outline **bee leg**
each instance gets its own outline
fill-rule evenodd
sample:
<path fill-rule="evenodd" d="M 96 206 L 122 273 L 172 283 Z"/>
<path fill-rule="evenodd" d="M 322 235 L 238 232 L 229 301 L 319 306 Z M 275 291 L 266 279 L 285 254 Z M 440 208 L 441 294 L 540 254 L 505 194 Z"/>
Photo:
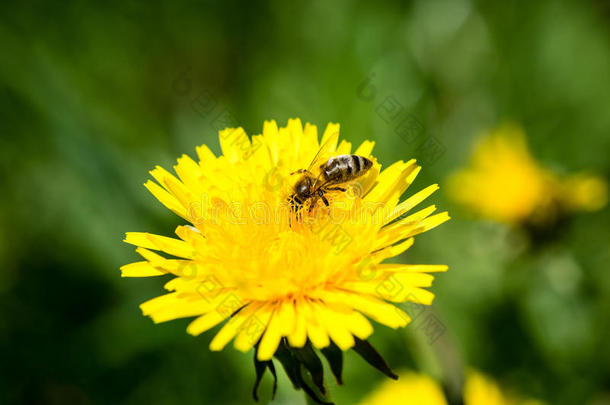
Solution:
<path fill-rule="evenodd" d="M 328 201 L 324 195 L 324 193 L 320 188 L 317 193 L 318 193 L 319 197 L 323 200 L 324 204 L 328 207 L 330 205 Z"/>
<path fill-rule="evenodd" d="M 309 199 L 309 207 L 308 212 L 311 213 L 317 205 L 318 198 L 319 198 L 318 194 L 313 194 Z"/>
<path fill-rule="evenodd" d="M 335 190 L 339 191 L 346 192 L 346 189 L 341 187 L 332 187 L 324 189 L 327 190 Z"/>

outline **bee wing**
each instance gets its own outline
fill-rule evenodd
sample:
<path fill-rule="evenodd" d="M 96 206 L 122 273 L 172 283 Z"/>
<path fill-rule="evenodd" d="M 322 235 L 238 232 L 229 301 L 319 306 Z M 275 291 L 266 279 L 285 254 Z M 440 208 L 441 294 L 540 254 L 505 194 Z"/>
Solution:
<path fill-rule="evenodd" d="M 329 159 L 331 153 L 336 149 L 339 133 L 338 131 L 337 131 L 330 134 L 327 138 L 322 140 L 322 144 L 313 159 L 307 170 L 311 172 L 315 169 L 317 171 L 322 162 Z"/>

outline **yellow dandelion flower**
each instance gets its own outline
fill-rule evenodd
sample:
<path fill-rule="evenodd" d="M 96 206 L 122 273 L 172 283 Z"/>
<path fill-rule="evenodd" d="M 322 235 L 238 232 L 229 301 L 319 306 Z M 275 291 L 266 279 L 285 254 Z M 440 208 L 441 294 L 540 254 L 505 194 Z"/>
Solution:
<path fill-rule="evenodd" d="M 469 167 L 455 174 L 449 183 L 449 192 L 456 201 L 469 207 L 484 217 L 501 222 L 513 223 L 525 220 L 539 207 L 549 203 L 550 196 L 549 191 L 552 178 L 551 174 L 541 168 L 530 154 L 525 140 L 525 136 L 520 128 L 511 125 L 502 127 L 492 132 L 489 136 L 482 139 L 476 147 Z"/>
<path fill-rule="evenodd" d="M 464 386 L 464 403 L 470 405 L 508 405 L 509 403 L 500 389 L 500 387 L 493 381 L 477 371 L 469 371 L 468 373 L 466 382 Z"/>
<path fill-rule="evenodd" d="M 405 371 L 401 373 L 399 381 L 386 381 L 360 403 L 362 405 L 383 405 L 387 404 L 422 405 L 446 405 L 448 402 L 439 383 L 427 375 Z M 466 375 L 466 381 L 463 388 L 463 405 L 543 405 L 541 401 L 530 399 L 518 399 L 503 392 L 497 383 L 490 378 L 475 370 L 469 370 Z"/>
<path fill-rule="evenodd" d="M 387 381 L 382 384 L 370 395 L 363 400 L 359 405 L 385 405 L 390 404 L 413 405 L 447 405 L 447 401 L 440 385 L 432 378 L 424 374 L 418 374 L 411 372 L 402 372 L 398 381 Z"/>
<path fill-rule="evenodd" d="M 369 319 L 392 328 L 407 326 L 410 317 L 394 304 L 409 301 L 430 304 L 434 295 L 427 290 L 434 278 L 430 273 L 448 270 L 441 265 L 385 264 L 385 260 L 405 252 L 413 243 L 413 237 L 437 226 L 449 219 L 448 213 L 433 214 L 436 206 L 430 206 L 413 213 L 406 214 L 437 189 L 437 185 L 428 186 L 400 203 L 400 198 L 421 170 L 414 160 L 397 162 L 383 170 L 371 154 L 374 143 L 367 140 L 352 153 L 370 161 L 372 166 L 364 175 L 344 184 L 342 190 L 325 189 L 324 198 L 313 198 L 297 210 L 291 200 L 296 182 L 305 175 L 291 173 L 309 167 L 313 158 L 324 163 L 334 156 L 352 154 L 351 143 L 343 141 L 338 144 L 339 124 L 328 124 L 320 142 L 316 126 L 293 119 L 279 129 L 274 121 L 264 123 L 262 134 L 248 137 L 242 128 L 229 128 L 219 132 L 222 156 L 215 156 L 205 144 L 197 148 L 198 161 L 183 155 L 174 167 L 177 177 L 158 166 L 150 172 L 156 182 L 148 181 L 145 185 L 158 200 L 189 224 L 176 227 L 176 238 L 140 232 L 128 232 L 124 241 L 135 246 L 144 260 L 121 267 L 123 277 L 144 277 L 168 274 L 175 276 L 164 287 L 171 292 L 143 303 L 140 309 L 157 323 L 185 317 L 196 317 L 187 327 L 188 334 L 198 335 L 223 323 L 210 344 L 211 351 L 221 350 L 233 339 L 235 348 L 245 353 L 255 347 L 255 358 L 263 373 L 274 356 L 283 364 L 298 361 L 315 368 L 318 360 L 305 361 L 315 348 L 322 349 L 340 380 L 340 368 L 337 362 L 336 346 L 344 351 L 353 348 L 368 361 L 389 375 L 393 374 L 366 340 L 374 331 Z M 300 375 L 293 376 L 298 387 Z M 261 376 L 257 365 L 257 384 Z"/>
<path fill-rule="evenodd" d="M 569 176 L 562 182 L 558 191 L 560 198 L 566 210 L 573 211 L 596 211 L 605 207 L 608 201 L 608 189 L 607 184 L 601 177 L 591 174 L 581 173 Z"/>
<path fill-rule="evenodd" d="M 474 370 L 468 371 L 466 381 L 464 387 L 464 405 L 544 405 L 540 401 L 532 399 L 518 399 L 504 393 L 496 382 L 490 378 L 479 372 Z"/>
<path fill-rule="evenodd" d="M 484 218 L 509 224 L 530 223 L 536 225 L 549 225 L 568 212 L 585 210 L 592 211 L 602 208 L 607 203 L 607 190 L 606 183 L 598 177 L 587 175 L 578 175 L 567 177 L 562 177 L 541 166 L 530 153 L 523 130 L 516 125 L 508 124 L 500 127 L 481 140 L 474 150 L 469 166 L 455 173 L 449 180 L 449 193 L 455 201 L 467 207 Z"/>

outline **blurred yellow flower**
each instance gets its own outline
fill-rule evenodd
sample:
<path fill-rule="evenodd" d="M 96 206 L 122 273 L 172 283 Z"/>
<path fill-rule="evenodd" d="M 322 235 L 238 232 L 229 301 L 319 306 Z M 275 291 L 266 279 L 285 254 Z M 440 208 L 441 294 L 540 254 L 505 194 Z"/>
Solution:
<path fill-rule="evenodd" d="M 418 374 L 411 372 L 403 372 L 399 374 L 399 381 L 386 380 L 370 395 L 361 402 L 360 405 L 385 405 L 389 404 L 412 405 L 448 405 L 441 387 L 434 379 L 424 374 Z"/>
<path fill-rule="evenodd" d="M 544 405 L 540 401 L 529 399 L 517 399 L 506 394 L 502 391 L 495 381 L 475 370 L 470 370 L 467 374 L 464 390 L 463 397 L 465 405 Z"/>
<path fill-rule="evenodd" d="M 316 127 L 296 119 L 279 129 L 274 121 L 265 122 L 262 134 L 249 138 L 242 128 L 222 130 L 219 135 L 223 155 L 217 157 L 205 145 L 197 148 L 198 162 L 184 155 L 174 167 L 178 178 L 158 166 L 151 173 L 158 183 L 149 181 L 145 185 L 164 205 L 191 224 L 176 228 L 178 239 L 141 232 L 127 232 L 125 242 L 138 246 L 137 251 L 145 260 L 121 267 L 123 277 L 145 277 L 169 274 L 175 276 L 164 287 L 172 292 L 141 304 L 142 311 L 157 323 L 185 317 L 198 317 L 186 328 L 190 334 L 198 335 L 226 321 L 209 345 L 212 351 L 222 350 L 233 338 L 235 349 L 245 352 L 255 347 L 257 361 L 265 362 L 271 359 L 279 348 L 325 348 L 333 343 L 344 351 L 353 348 L 374 362 L 377 357 L 365 343 L 373 328 L 367 317 L 392 328 L 407 326 L 410 317 L 392 303 L 411 301 L 429 305 L 435 296 L 425 289 L 433 282 L 432 272 L 447 271 L 446 265 L 383 264 L 384 260 L 405 252 L 413 243 L 413 237 L 450 219 L 446 212 L 433 215 L 436 206 L 430 206 L 409 215 L 405 214 L 439 188 L 435 185 L 429 186 L 400 203 L 400 198 L 421 169 L 413 161 L 397 162 L 380 172 L 380 166 L 371 155 L 374 143 L 367 140 L 353 152 L 371 160 L 374 164 L 367 173 L 350 184 L 348 192 L 336 191 L 328 194 L 329 208 L 319 201 L 310 209 L 304 209 L 296 216 L 288 201 L 297 178 L 290 173 L 306 168 L 323 145 L 321 161 L 325 162 L 332 156 L 351 153 L 351 143 L 343 141 L 337 145 L 339 124 L 328 124 L 320 143 Z"/>
<path fill-rule="evenodd" d="M 585 210 L 592 211 L 602 208 L 607 202 L 607 186 L 604 180 L 594 176 L 582 174 L 566 177 L 561 177 L 542 167 L 531 154 L 527 146 L 525 134 L 518 126 L 509 124 L 500 127 L 481 140 L 474 150 L 470 165 L 454 174 L 449 180 L 449 193 L 454 200 L 468 207 L 483 218 L 511 224 L 527 222 L 538 224 L 550 223 L 566 212 Z"/>
<path fill-rule="evenodd" d="M 441 387 L 435 380 L 424 374 L 418 374 L 411 372 L 402 372 L 398 381 L 385 381 L 370 395 L 363 400 L 359 405 L 383 405 L 390 404 L 413 405 L 444 405 L 448 403 Z M 536 400 L 521 400 L 506 395 L 495 382 L 477 371 L 471 370 L 467 374 L 463 392 L 464 405 L 543 405 L 543 403 Z"/>
<path fill-rule="evenodd" d="M 559 194 L 559 198 L 568 210 L 575 211 L 595 211 L 601 209 L 607 204 L 608 198 L 608 194 L 607 183 L 599 177 L 589 174 L 582 173 L 569 176 L 560 184 Z"/>

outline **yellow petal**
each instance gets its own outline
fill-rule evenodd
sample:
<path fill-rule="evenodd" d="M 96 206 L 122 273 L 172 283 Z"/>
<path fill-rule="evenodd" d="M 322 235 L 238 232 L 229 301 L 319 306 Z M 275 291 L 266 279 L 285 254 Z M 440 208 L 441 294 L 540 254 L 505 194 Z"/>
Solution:
<path fill-rule="evenodd" d="M 175 231 L 176 235 L 177 235 L 184 241 L 192 245 L 194 250 L 199 251 L 205 250 L 206 242 L 205 237 L 201 234 L 199 230 L 192 226 L 188 225 L 186 226 L 178 226 Z"/>
<path fill-rule="evenodd" d="M 244 155 L 248 152 L 251 146 L 251 142 L 243 128 L 239 127 L 237 128 L 229 128 L 219 131 L 220 144 L 224 156 L 229 162 L 234 163 L 242 160 Z"/>
<path fill-rule="evenodd" d="M 155 168 L 149 172 L 153 177 L 160 185 L 165 186 L 165 180 L 169 178 L 175 180 L 175 181 L 179 181 L 178 179 L 169 172 L 160 166 L 155 166 Z"/>
<path fill-rule="evenodd" d="M 378 249 L 384 246 L 390 245 L 412 237 L 432 229 L 449 220 L 450 218 L 447 212 L 443 212 L 418 221 L 413 221 L 406 217 L 404 221 L 399 221 L 384 228 L 379 233 L 380 237 L 376 242 L 376 248 Z M 434 209 L 434 207 L 429 207 L 425 210 L 423 210 L 416 214 L 427 214 L 430 210 L 430 208 Z"/>
<path fill-rule="evenodd" d="M 257 353 L 257 359 L 260 361 L 270 360 L 275 353 L 279 345 L 282 336 L 281 331 L 282 326 L 280 322 L 280 318 L 278 315 L 278 309 L 276 306 L 276 311 L 271 316 L 271 318 L 262 338 Z"/>
<path fill-rule="evenodd" d="M 325 324 L 327 330 L 330 337 L 338 347 L 345 351 L 354 346 L 355 342 L 353 336 L 344 323 L 341 315 L 324 305 L 316 304 L 313 311 L 315 317 L 323 324 Z"/>
<path fill-rule="evenodd" d="M 302 139 L 303 133 L 303 128 L 300 118 L 295 118 L 297 119 L 289 119 L 287 123 L 287 127 L 286 128 L 289 134 L 291 144 L 292 143 L 294 142 L 298 139 Z"/>
<path fill-rule="evenodd" d="M 270 158 L 270 164 L 275 167 L 278 163 L 279 159 L 279 130 L 277 124 L 274 120 L 269 121 L 265 121 L 263 125 L 263 134 L 265 138 Z"/>
<path fill-rule="evenodd" d="M 373 332 L 373 327 L 366 317 L 364 317 L 361 313 L 353 310 L 350 314 L 345 317 L 343 321 L 349 331 L 362 340 L 366 340 Z"/>
<path fill-rule="evenodd" d="M 448 265 L 421 265 L 399 264 L 381 264 L 377 266 L 378 270 L 382 272 L 422 272 L 426 273 L 433 272 L 444 272 L 448 270 Z"/>
<path fill-rule="evenodd" d="M 400 220 L 394 222 L 381 228 L 374 246 L 378 249 L 398 242 L 409 237 L 411 230 L 419 229 L 421 221 L 429 216 L 436 210 L 436 206 L 432 205 L 423 209 Z"/>
<path fill-rule="evenodd" d="M 125 265 L 120 268 L 122 277 L 144 277 L 157 276 L 166 274 L 168 273 L 156 268 L 149 263 L 145 261 L 140 262 L 136 262 Z"/>
<path fill-rule="evenodd" d="M 328 333 L 324 325 L 320 321 L 319 319 L 315 318 L 313 310 L 310 304 L 306 304 L 302 306 L 302 308 L 307 320 L 307 335 L 313 346 L 320 349 L 329 346 L 330 340 Z"/>
<path fill-rule="evenodd" d="M 438 184 L 434 184 L 429 186 L 410 197 L 406 200 L 396 206 L 391 215 L 390 215 L 385 219 L 384 223 L 388 223 L 394 220 L 405 213 L 412 209 L 433 193 L 439 189 Z"/>
<path fill-rule="evenodd" d="M 289 301 L 290 302 L 284 302 L 281 306 L 278 315 L 281 326 L 281 330 L 282 336 L 286 336 L 290 335 L 294 331 L 296 320 L 294 303 Z"/>
<path fill-rule="evenodd" d="M 389 200 L 396 200 L 396 204 L 398 199 L 415 178 L 421 168 L 415 164 L 415 160 L 411 160 L 405 163 L 401 161 L 395 163 L 381 172 L 377 178 L 377 183 L 373 189 L 365 196 L 365 201 L 378 202 L 392 202 Z"/>
<path fill-rule="evenodd" d="M 135 250 L 138 253 L 149 262 L 151 266 L 158 270 L 163 272 L 163 274 L 170 273 L 188 280 L 198 278 L 200 278 L 205 275 L 209 275 L 209 271 L 203 264 L 188 260 L 183 260 L 167 259 L 147 249 L 139 247 Z"/>
<path fill-rule="evenodd" d="M 325 146 L 327 153 L 335 153 L 337 146 L 337 142 L 340 131 L 340 125 L 337 123 L 329 123 L 326 128 L 320 142 L 320 147 Z"/>
<path fill-rule="evenodd" d="M 182 155 L 178 160 L 178 164 L 174 166 L 175 170 L 183 184 L 188 188 L 196 195 L 200 195 L 205 192 L 201 187 L 201 181 L 200 181 L 202 174 L 201 168 L 196 162 L 186 155 Z"/>
<path fill-rule="evenodd" d="M 189 317 L 198 316 L 208 312 L 212 309 L 208 303 L 200 301 L 187 301 L 180 299 L 180 301 L 174 305 L 163 309 L 158 310 L 150 314 L 150 316 L 156 324 L 172 320 Z"/>
<path fill-rule="evenodd" d="M 419 226 L 414 230 L 410 232 L 405 236 L 411 237 L 416 235 L 427 231 L 436 227 L 449 220 L 450 218 L 447 212 L 444 212 L 437 214 L 427 218 L 419 222 Z"/>
<path fill-rule="evenodd" d="M 187 328 L 188 333 L 195 336 L 200 334 L 212 328 L 220 323 L 224 320 L 230 315 L 226 314 L 222 314 L 217 311 L 213 311 L 199 317 L 190 323 Z"/>
<path fill-rule="evenodd" d="M 336 152 L 334 152 L 338 155 L 343 154 L 351 154 L 351 143 L 344 140 L 342 140 L 337 148 Z"/>
<path fill-rule="evenodd" d="M 176 293 L 164 294 L 166 295 L 159 296 L 140 304 L 140 308 L 144 315 L 150 315 L 155 312 L 171 306 L 178 303 L 178 294 Z"/>
<path fill-rule="evenodd" d="M 175 213 L 184 219 L 189 220 L 187 211 L 183 205 L 171 194 L 166 190 L 151 180 L 148 180 L 144 185 L 162 204 Z"/>
<path fill-rule="evenodd" d="M 410 238 L 398 244 L 382 248 L 378 248 L 367 258 L 370 263 L 378 263 L 388 258 L 397 256 L 402 253 L 408 249 L 412 246 L 414 242 L 414 238 Z"/>
<path fill-rule="evenodd" d="M 375 145 L 375 142 L 366 140 L 358 147 L 354 153 L 354 154 L 369 158 L 372 151 Z"/>
<path fill-rule="evenodd" d="M 195 200 L 196 202 L 195 194 L 176 178 L 172 176 L 173 177 L 165 177 L 163 185 L 175 196 L 182 206 L 186 209 L 189 214 L 192 209 L 192 205 Z"/>
<path fill-rule="evenodd" d="M 216 160 L 216 157 L 212 151 L 206 145 L 202 145 L 195 148 L 200 161 L 199 162 L 200 167 L 204 169 L 205 170 L 208 165 Z"/>
<path fill-rule="evenodd" d="M 142 232 L 128 232 L 124 241 L 130 244 L 145 248 L 162 251 L 171 255 L 184 258 L 192 258 L 195 253 L 190 245 L 181 240 Z"/>
<path fill-rule="evenodd" d="M 295 143 L 294 155 L 297 161 L 300 158 L 305 160 L 301 164 L 304 169 L 311 162 L 309 161 L 313 156 L 313 155 L 309 156 L 309 151 L 313 151 L 314 155 L 317 152 L 318 144 L 318 131 L 316 126 L 306 123 L 305 127 L 303 131 L 303 138 Z"/>
<path fill-rule="evenodd" d="M 377 283 L 365 282 L 356 282 L 346 283 L 345 288 L 357 293 L 376 296 L 390 302 L 403 302 L 408 301 L 417 302 L 426 305 L 430 305 L 434 299 L 434 295 L 430 292 L 420 287 L 426 287 L 431 285 L 432 279 L 431 275 L 419 273 L 400 273 L 392 275 L 386 279 Z"/>
<path fill-rule="evenodd" d="M 376 321 L 392 328 L 405 327 L 410 321 L 409 316 L 401 310 L 393 305 L 387 303 L 371 296 L 367 296 L 356 292 L 340 291 L 322 291 L 318 293 L 320 298 L 331 303 L 345 304 L 365 314 Z"/>
<path fill-rule="evenodd" d="M 250 304 L 244 308 L 232 317 L 221 329 L 212 340 L 209 347 L 211 351 L 220 351 L 235 337 L 249 317 L 253 315 L 260 306 L 259 304 Z"/>
<path fill-rule="evenodd" d="M 307 321 L 303 313 L 303 310 L 298 305 L 295 309 L 295 325 L 291 334 L 286 335 L 291 346 L 296 347 L 302 347 L 305 345 L 307 338 L 307 327 L 306 325 Z"/>
<path fill-rule="evenodd" d="M 268 304 L 249 316 L 242 326 L 234 342 L 234 347 L 238 350 L 245 352 L 249 351 L 258 341 L 260 337 L 265 330 L 268 324 L 273 311 Z"/>

